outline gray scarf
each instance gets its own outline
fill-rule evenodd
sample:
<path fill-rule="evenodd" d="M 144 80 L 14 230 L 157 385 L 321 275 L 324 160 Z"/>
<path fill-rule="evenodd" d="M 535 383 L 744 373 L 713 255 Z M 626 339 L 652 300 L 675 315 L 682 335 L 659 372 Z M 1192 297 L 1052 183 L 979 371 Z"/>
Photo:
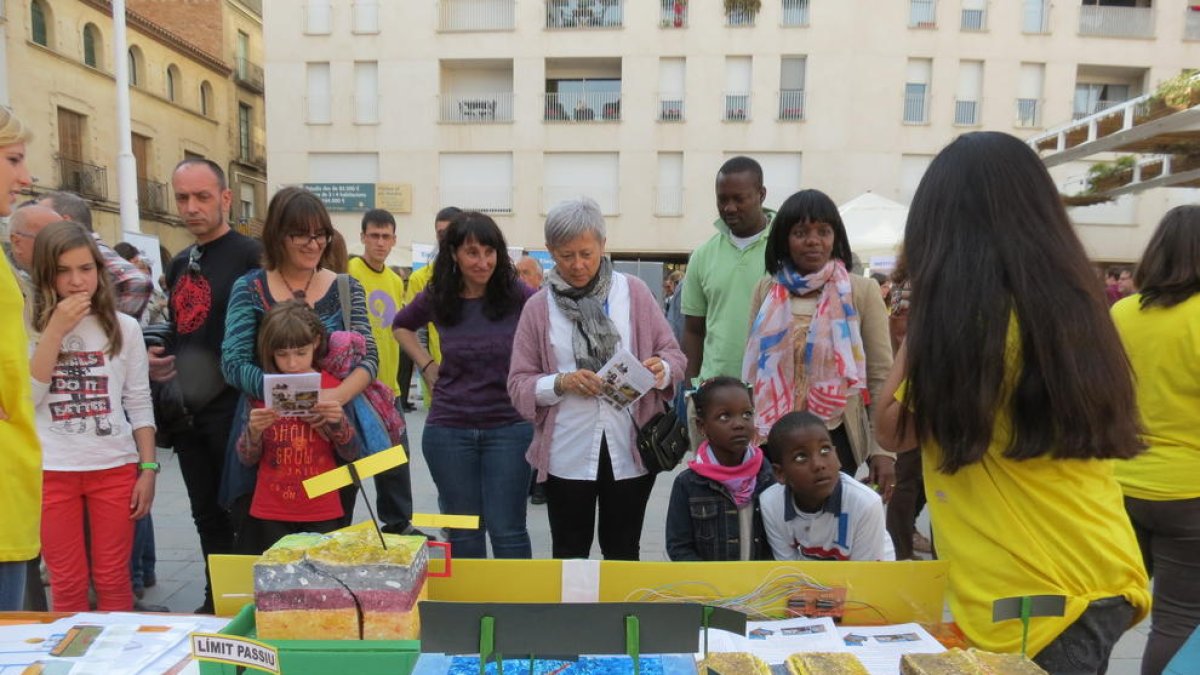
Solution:
<path fill-rule="evenodd" d="M 611 286 L 613 271 L 611 262 L 603 257 L 597 274 L 582 288 L 571 287 L 560 275 L 555 267 L 549 271 L 546 280 L 555 303 L 573 324 L 572 345 L 577 368 L 598 371 L 614 354 L 620 339 L 616 326 L 607 315 L 605 308 Z"/>

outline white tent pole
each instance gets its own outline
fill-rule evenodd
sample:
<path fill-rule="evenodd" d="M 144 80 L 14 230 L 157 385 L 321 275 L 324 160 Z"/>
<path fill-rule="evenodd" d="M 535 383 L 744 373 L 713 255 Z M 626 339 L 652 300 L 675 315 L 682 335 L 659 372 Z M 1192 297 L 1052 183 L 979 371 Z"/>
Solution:
<path fill-rule="evenodd" d="M 119 196 L 121 231 L 140 232 L 140 219 L 137 196 L 137 171 L 135 158 L 132 151 L 132 140 L 129 81 L 129 57 L 127 45 L 125 0 L 112 0 L 114 58 L 116 87 L 116 107 L 118 150 L 117 161 L 117 180 Z"/>

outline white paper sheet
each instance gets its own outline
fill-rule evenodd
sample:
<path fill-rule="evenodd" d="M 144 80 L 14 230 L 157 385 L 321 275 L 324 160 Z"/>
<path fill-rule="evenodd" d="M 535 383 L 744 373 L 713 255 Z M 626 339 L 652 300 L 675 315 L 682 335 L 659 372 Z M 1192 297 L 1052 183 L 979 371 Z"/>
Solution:
<path fill-rule="evenodd" d="M 709 630 L 709 652 L 750 652 L 772 665 L 783 664 L 790 655 L 800 652 L 842 652 L 847 650 L 832 619 L 828 617 L 808 619 L 803 617 L 776 621 L 747 622 L 747 636 L 742 636 L 722 630 Z"/>
<path fill-rule="evenodd" d="M 859 627 L 839 627 L 838 631 L 846 646 L 846 650 L 856 655 L 862 663 L 872 675 L 898 675 L 900 671 L 900 658 L 905 653 L 939 653 L 945 651 L 944 647 L 917 623 L 885 626 Z"/>

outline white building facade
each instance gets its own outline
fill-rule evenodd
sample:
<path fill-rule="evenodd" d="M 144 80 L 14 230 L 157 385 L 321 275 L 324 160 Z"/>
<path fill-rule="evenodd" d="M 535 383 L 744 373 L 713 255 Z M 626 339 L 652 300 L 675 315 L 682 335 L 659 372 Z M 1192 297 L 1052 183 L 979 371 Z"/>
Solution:
<path fill-rule="evenodd" d="M 754 15 L 713 0 L 266 0 L 264 9 L 270 185 L 311 184 L 329 194 L 349 194 L 333 217 L 356 251 L 359 217 L 370 204 L 393 208 L 400 226 L 395 262 L 408 263 L 411 242 L 432 242 L 432 217 L 443 205 L 479 209 L 494 215 L 512 245 L 541 249 L 544 214 L 558 200 L 584 194 L 599 201 L 607 217 L 610 252 L 670 257 L 684 256 L 713 233 L 715 172 L 726 159 L 742 153 L 763 164 L 770 207 L 802 187 L 822 189 L 842 204 L 867 190 L 907 204 L 932 156 L 958 134 L 986 128 L 1029 138 L 1043 129 L 1147 92 L 1185 69 L 1200 67 L 1200 17 L 1187 0 L 1108 0 L 1052 3 L 1043 0 L 764 0 Z M 1098 260 L 1135 260 L 1161 214 L 1173 204 L 1196 199 L 1193 190 L 1155 190 L 1111 204 L 1072 210 L 1091 255 Z M 1067 192 L 1087 167 L 1077 162 L 1054 170 Z"/>

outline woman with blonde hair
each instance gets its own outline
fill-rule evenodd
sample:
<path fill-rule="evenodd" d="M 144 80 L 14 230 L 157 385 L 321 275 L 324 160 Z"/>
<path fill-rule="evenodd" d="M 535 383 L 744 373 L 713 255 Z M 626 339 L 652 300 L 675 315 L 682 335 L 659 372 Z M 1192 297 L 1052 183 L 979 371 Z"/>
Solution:
<path fill-rule="evenodd" d="M 5 256 L 0 256 L 0 464 L 5 468 L 0 474 L 0 512 L 6 515 L 0 522 L 0 611 L 21 610 L 27 562 L 38 556 L 41 506 L 41 452 L 35 429 L 30 385 L 28 356 L 22 292 Z M 15 194 L 29 187 L 32 181 L 25 163 L 26 144 L 30 139 L 30 132 L 9 108 L 0 106 L 0 217 L 11 215 Z"/>
<path fill-rule="evenodd" d="M 89 611 L 89 579 L 96 590 L 99 611 L 129 611 L 134 605 L 129 565 L 135 522 L 150 513 L 159 466 L 155 460 L 155 426 L 149 386 L 147 353 L 137 320 L 117 311 L 112 279 L 104 270 L 103 257 L 89 231 L 79 224 L 63 221 L 44 227 L 35 240 L 33 266 L 31 373 L 37 430 L 43 446 L 42 553 L 51 577 L 52 611 L 61 612 Z M 84 518 L 90 529 L 90 551 L 85 551 Z"/>

